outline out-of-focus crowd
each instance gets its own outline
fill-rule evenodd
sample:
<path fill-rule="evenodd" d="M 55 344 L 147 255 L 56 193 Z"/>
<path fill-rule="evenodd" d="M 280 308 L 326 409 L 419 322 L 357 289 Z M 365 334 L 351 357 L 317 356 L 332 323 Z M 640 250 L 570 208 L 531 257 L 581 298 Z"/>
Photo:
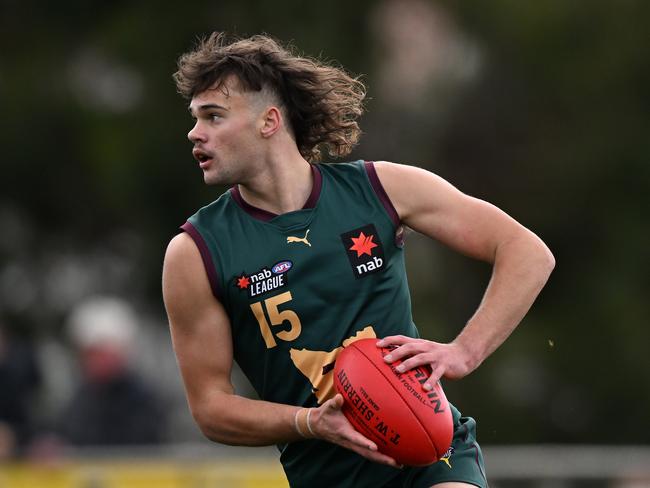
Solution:
<path fill-rule="evenodd" d="M 168 336 L 162 327 L 158 327 L 157 334 L 146 334 L 132 307 L 124 300 L 111 297 L 96 297 L 87 300 L 75 307 L 67 316 L 61 338 L 55 341 L 37 341 L 0 321 L 0 461 L 19 458 L 34 459 L 58 456 L 71 446 L 124 446 L 140 444 L 152 445 L 168 441 L 170 413 L 178 402 L 179 391 L 177 374 L 171 373 L 170 388 L 164 388 L 164 376 L 170 373 L 169 364 L 171 353 Z M 139 360 L 143 343 L 156 369 L 156 361 L 162 361 L 158 374 L 148 375 Z M 156 348 L 164 350 L 156 357 Z"/>

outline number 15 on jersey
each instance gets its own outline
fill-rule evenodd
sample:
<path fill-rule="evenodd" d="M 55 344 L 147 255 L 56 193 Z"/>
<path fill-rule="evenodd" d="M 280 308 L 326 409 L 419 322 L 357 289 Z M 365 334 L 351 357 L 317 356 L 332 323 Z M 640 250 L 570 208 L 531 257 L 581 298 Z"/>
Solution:
<path fill-rule="evenodd" d="M 250 306 L 258 322 L 262 336 L 268 349 L 277 346 L 276 337 L 284 341 L 292 341 L 299 337 L 301 330 L 301 323 L 297 314 L 292 310 L 287 309 L 280 311 L 278 306 L 291 301 L 292 297 L 290 290 L 286 292 L 276 295 L 265 300 L 253 303 Z M 287 330 L 282 330 L 274 334 L 271 326 L 275 326 L 282 325 L 285 321 L 289 322 L 290 328 Z M 266 316 L 267 313 L 270 321 L 270 326 Z"/>

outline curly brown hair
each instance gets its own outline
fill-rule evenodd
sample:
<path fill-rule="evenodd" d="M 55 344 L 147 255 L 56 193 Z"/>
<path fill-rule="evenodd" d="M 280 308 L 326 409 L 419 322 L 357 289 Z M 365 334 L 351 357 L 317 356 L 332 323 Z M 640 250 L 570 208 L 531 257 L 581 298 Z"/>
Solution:
<path fill-rule="evenodd" d="M 258 35 L 229 42 L 224 34 L 215 32 L 200 41 L 194 50 L 184 54 L 178 59 L 178 70 L 173 76 L 179 93 L 188 100 L 234 74 L 244 91 L 256 91 L 269 90 L 275 94 L 285 113 L 298 148 L 303 157 L 313 163 L 320 159 L 322 149 L 333 156 L 348 155 L 359 139 L 361 132 L 357 120 L 363 112 L 363 103 L 366 93 L 364 84 L 356 77 L 352 77 L 339 67 L 331 66 L 321 61 L 297 55 L 290 47 L 285 47 L 268 36 Z"/>

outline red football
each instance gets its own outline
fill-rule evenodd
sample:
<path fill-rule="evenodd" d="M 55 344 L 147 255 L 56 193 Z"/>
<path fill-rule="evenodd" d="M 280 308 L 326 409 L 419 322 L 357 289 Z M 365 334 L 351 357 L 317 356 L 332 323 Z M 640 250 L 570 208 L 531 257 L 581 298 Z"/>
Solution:
<path fill-rule="evenodd" d="M 387 364 L 383 358 L 391 349 L 376 347 L 377 339 L 361 339 L 347 346 L 339 355 L 335 363 L 334 380 L 337 391 L 342 394 L 345 400 L 343 412 L 355 429 L 377 444 L 379 451 L 393 457 L 397 462 L 407 465 L 427 465 L 437 461 L 444 455 L 450 446 L 453 434 L 453 424 L 451 410 L 443 390 L 439 383 L 430 391 L 423 390 L 422 385 L 431 373 L 430 368 L 418 367 L 404 373 L 399 373 L 393 369 L 401 362 Z"/>

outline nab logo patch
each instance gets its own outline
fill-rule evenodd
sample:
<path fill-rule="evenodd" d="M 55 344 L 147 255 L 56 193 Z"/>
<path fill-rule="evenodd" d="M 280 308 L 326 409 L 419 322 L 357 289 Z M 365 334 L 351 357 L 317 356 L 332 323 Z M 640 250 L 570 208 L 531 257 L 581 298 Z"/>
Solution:
<path fill-rule="evenodd" d="M 385 262 L 383 248 L 377 230 L 373 224 L 369 224 L 363 227 L 341 234 L 341 239 L 351 265 L 354 275 L 358 279 L 382 270 Z"/>

